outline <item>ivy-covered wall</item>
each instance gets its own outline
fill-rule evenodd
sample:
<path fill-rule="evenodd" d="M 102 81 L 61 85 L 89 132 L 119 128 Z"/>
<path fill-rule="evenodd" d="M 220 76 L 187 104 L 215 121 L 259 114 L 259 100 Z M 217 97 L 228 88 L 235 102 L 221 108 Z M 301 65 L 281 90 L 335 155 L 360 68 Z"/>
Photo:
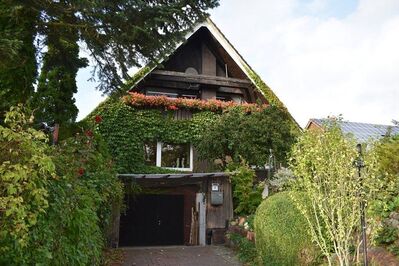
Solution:
<path fill-rule="evenodd" d="M 158 173 L 169 172 L 171 171 L 154 166 L 149 166 L 144 163 L 144 144 L 158 141 L 177 144 L 192 143 L 194 146 L 203 130 L 220 114 L 208 111 L 194 112 L 191 120 L 173 120 L 174 110 L 151 109 L 135 108 L 127 105 L 119 100 L 110 98 L 98 106 L 90 116 L 90 120 L 97 115 L 101 117 L 102 121 L 99 125 L 99 131 L 106 141 L 115 163 L 116 167 L 118 173 Z"/>
<path fill-rule="evenodd" d="M 98 106 L 88 117 L 87 121 L 95 121 L 96 116 L 103 121 L 97 125 L 99 132 L 107 143 L 118 173 L 162 173 L 179 171 L 156 167 L 153 159 L 151 159 L 152 165 L 145 164 L 144 144 L 154 145 L 158 142 L 173 144 L 192 144 L 195 152 L 194 159 L 193 171 L 211 171 L 216 166 L 208 164 L 199 164 L 198 159 L 212 160 L 230 157 L 237 162 L 243 159 L 252 165 L 262 166 L 266 161 L 269 155 L 269 149 L 273 149 L 279 163 L 284 163 L 291 145 L 298 134 L 292 130 L 294 122 L 283 107 L 249 104 L 240 105 L 213 100 L 205 102 L 197 99 L 170 99 L 163 96 L 148 96 L 133 93 L 119 98 L 110 98 Z M 180 120 L 174 119 L 175 112 L 182 109 L 191 111 L 192 119 Z"/>

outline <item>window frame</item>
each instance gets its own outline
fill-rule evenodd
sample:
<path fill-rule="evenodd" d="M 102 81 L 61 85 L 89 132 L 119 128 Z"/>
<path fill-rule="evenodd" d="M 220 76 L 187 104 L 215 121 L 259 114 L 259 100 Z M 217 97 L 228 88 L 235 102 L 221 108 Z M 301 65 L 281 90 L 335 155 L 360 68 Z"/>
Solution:
<path fill-rule="evenodd" d="M 167 167 L 162 167 L 162 148 L 163 142 L 158 141 L 156 147 L 156 166 L 159 167 L 166 169 L 182 171 L 193 171 L 193 148 L 192 144 L 188 144 L 190 148 L 189 157 L 190 155 L 189 163 L 190 161 L 190 166 L 189 168 L 185 168 Z M 176 144 L 174 145 L 178 145 L 180 144 Z M 172 142 L 171 145 L 173 145 Z"/>

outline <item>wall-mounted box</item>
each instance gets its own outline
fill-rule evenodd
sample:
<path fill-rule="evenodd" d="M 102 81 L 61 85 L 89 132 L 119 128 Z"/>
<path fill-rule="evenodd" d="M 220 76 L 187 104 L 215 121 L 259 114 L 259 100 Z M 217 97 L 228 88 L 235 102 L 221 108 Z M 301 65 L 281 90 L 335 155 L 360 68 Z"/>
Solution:
<path fill-rule="evenodd" d="M 223 192 L 219 191 L 212 191 L 211 194 L 211 204 L 214 205 L 222 205 L 223 203 Z"/>

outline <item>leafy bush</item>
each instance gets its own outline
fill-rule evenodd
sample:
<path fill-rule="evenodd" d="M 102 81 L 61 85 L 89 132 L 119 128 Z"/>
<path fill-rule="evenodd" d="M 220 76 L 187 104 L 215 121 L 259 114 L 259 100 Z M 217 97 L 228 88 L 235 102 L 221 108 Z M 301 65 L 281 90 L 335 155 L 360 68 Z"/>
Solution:
<path fill-rule="evenodd" d="M 361 239 L 357 234 L 359 230 L 360 210 L 360 202 L 373 200 L 381 188 L 381 181 L 376 173 L 377 160 L 373 149 L 364 149 L 363 157 L 366 167 L 362 168 L 361 177 L 359 177 L 355 164 L 359 159 L 355 140 L 348 136 L 344 136 L 337 122 L 332 121 L 321 131 L 306 131 L 299 139 L 292 150 L 291 168 L 297 178 L 293 187 L 297 191 L 303 192 L 309 202 L 300 201 L 302 197 L 295 201 L 296 205 L 307 220 L 309 231 L 328 261 L 329 266 L 333 264 L 333 253 L 341 265 L 350 265 L 352 260 L 361 256 L 351 256 L 353 249 L 359 247 Z"/>
<path fill-rule="evenodd" d="M 27 264 L 26 255 L 30 249 L 34 237 L 30 233 L 47 210 L 49 205 L 49 194 L 47 189 L 55 173 L 55 166 L 51 158 L 46 153 L 46 136 L 41 132 L 35 130 L 28 127 L 29 117 L 22 113 L 20 108 L 14 107 L 6 115 L 5 122 L 10 127 L 4 127 L 0 125 L 0 145 L 1 149 L 0 158 L 0 265 L 15 264 Z"/>
<path fill-rule="evenodd" d="M 228 235 L 229 239 L 233 242 L 234 246 L 237 247 L 238 258 L 239 258 L 241 262 L 245 263 L 245 265 L 256 265 L 257 255 L 256 246 L 255 248 L 255 243 L 249 240 L 245 237 L 237 233 L 231 233 L 229 234 Z"/>
<path fill-rule="evenodd" d="M 206 127 L 204 132 L 200 137 L 197 147 L 201 157 L 209 159 L 222 159 L 229 155 L 236 163 L 242 158 L 246 160 L 250 165 L 263 165 L 268 161 L 269 153 L 269 149 L 273 149 L 277 161 L 285 164 L 287 155 L 292 145 L 296 139 L 296 133 L 292 130 L 292 120 L 288 113 L 281 109 L 275 106 L 271 106 L 261 111 L 248 114 L 237 108 L 232 108 L 225 111 L 221 116 L 217 117 L 210 125 Z"/>
<path fill-rule="evenodd" d="M 307 229 L 307 224 L 305 219 L 295 205 L 288 192 L 280 192 L 269 197 L 261 203 L 256 212 L 255 221 L 256 249 L 264 265 L 308 265 L 315 261 L 317 253 Z"/>
<path fill-rule="evenodd" d="M 22 112 L 16 111 L 14 117 L 17 122 L 11 121 L 10 129 L 0 127 L 1 136 L 0 145 L 10 147 L 7 153 L 2 154 L 0 198 L 5 215 L 0 216 L 0 231 L 2 236 L 0 240 L 0 265 L 24 265 L 34 263 L 45 265 L 99 265 L 101 258 L 101 253 L 105 243 L 105 237 L 110 221 L 112 204 L 120 202 L 122 195 L 122 187 L 117 178 L 110 159 L 101 140 L 93 130 L 87 130 L 73 138 L 69 138 L 55 147 L 46 146 L 45 142 L 46 138 L 42 133 L 29 128 Z M 18 205 L 10 205 L 12 197 L 17 199 Z M 20 125 L 16 130 L 15 125 Z M 36 139 L 36 135 L 41 138 Z"/>
<path fill-rule="evenodd" d="M 289 186 L 292 181 L 296 179 L 295 178 L 291 170 L 287 168 L 282 167 L 274 174 L 273 179 L 272 178 L 269 182 L 272 190 L 276 192 L 286 190 Z"/>
<path fill-rule="evenodd" d="M 248 166 L 245 162 L 239 164 L 232 162 L 230 162 L 227 167 L 227 171 L 229 172 L 232 184 L 234 212 L 239 215 L 246 215 L 253 214 L 260 203 L 262 199 L 261 193 L 262 193 L 262 185 L 255 185 L 255 180 L 256 178 L 255 171 Z"/>
<path fill-rule="evenodd" d="M 399 221 L 399 171 L 399 136 L 383 138 L 376 146 L 376 152 L 378 156 L 378 167 L 379 173 L 384 179 L 384 187 L 381 191 L 379 199 L 370 204 L 371 216 L 377 219 L 380 223 L 375 239 L 377 244 L 385 247 L 399 257 L 399 248 L 398 244 L 399 238 L 399 228 L 397 224 Z"/>

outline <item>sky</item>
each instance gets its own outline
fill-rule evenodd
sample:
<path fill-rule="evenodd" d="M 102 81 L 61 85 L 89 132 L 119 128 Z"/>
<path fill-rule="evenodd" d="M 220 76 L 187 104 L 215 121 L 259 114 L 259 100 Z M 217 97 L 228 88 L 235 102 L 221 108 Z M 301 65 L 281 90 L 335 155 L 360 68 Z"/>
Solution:
<path fill-rule="evenodd" d="M 320 118 L 342 115 L 345 120 L 360 122 L 382 124 L 391 124 L 392 119 L 399 120 L 399 0 L 246 0 L 221 0 L 219 7 L 210 12 L 211 18 L 243 57 L 271 88 L 282 101 L 299 124 L 304 127 L 310 118 Z M 104 99 L 99 91 L 95 90 L 96 83 L 87 81 L 90 77 L 90 68 L 79 70 L 77 81 L 79 90 L 75 97 L 79 112 L 78 119 L 83 118 Z"/>

